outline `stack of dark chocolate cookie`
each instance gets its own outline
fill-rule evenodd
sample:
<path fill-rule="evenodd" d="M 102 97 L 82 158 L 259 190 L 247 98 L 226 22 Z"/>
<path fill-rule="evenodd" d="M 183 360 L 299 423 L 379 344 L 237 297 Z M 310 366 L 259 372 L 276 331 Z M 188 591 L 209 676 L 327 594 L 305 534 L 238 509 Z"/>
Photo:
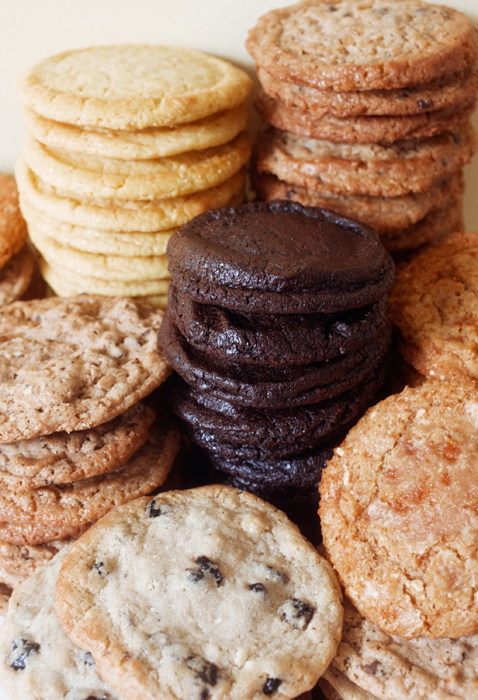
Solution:
<path fill-rule="evenodd" d="M 182 423 L 183 429 L 208 466 L 209 477 L 251 491 L 284 509 L 293 519 L 305 509 L 315 514 L 321 469 L 349 426 L 359 417 L 372 400 L 383 379 L 391 328 L 387 314 L 387 294 L 393 279 L 393 264 L 373 229 L 333 213 L 290 202 L 278 201 L 270 203 L 256 203 L 208 212 L 182 227 L 170 240 L 167 251 L 172 282 L 169 295 L 169 307 L 159 333 L 160 345 L 177 374 L 172 377 L 169 395 L 172 407 Z"/>

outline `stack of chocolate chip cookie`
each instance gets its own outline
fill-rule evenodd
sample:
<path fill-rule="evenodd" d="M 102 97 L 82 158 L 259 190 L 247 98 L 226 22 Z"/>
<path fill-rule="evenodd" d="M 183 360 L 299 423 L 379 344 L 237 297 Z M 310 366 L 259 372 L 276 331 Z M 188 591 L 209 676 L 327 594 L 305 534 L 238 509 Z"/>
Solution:
<path fill-rule="evenodd" d="M 305 0 L 294 6 L 275 10 L 260 18 L 245 44 L 257 64 L 258 76 L 263 88 L 255 104 L 262 118 L 271 125 L 257 142 L 252 176 L 258 195 L 267 201 L 282 198 L 327 208 L 365 222 L 378 230 L 385 248 L 394 253 L 414 250 L 462 227 L 463 168 L 478 146 L 470 118 L 475 105 L 478 82 L 478 33 L 466 16 L 452 9 L 416 0 L 364 0 Z"/>
<path fill-rule="evenodd" d="M 167 241 L 175 228 L 210 208 L 241 201 L 245 178 L 244 168 L 250 154 L 249 140 L 244 130 L 249 116 L 245 102 L 252 83 L 245 73 L 224 60 L 192 50 L 143 45 L 126 45 L 88 48 L 64 53 L 46 59 L 23 74 L 17 87 L 28 132 L 16 171 L 22 206 L 32 240 L 41 255 L 41 267 L 46 280 L 60 297 L 83 293 L 144 297 L 164 308 L 169 277 L 165 252 Z"/>
<path fill-rule="evenodd" d="M 83 296 L 73 299 L 52 298 L 10 304 L 0 312 L 0 329 L 2 390 L 0 400 L 0 579 L 4 596 L 19 582 L 114 506 L 151 492 L 165 482 L 179 447 L 179 435 L 164 409 L 157 412 L 140 401 L 163 382 L 170 372 L 167 362 L 157 348 L 156 336 L 163 314 L 148 304 L 127 300 Z"/>
<path fill-rule="evenodd" d="M 294 519 L 308 511 L 303 520 L 313 522 L 317 506 L 317 485 L 326 459 L 347 428 L 368 406 L 384 378 L 384 361 L 390 341 L 390 325 L 387 314 L 387 293 L 393 280 L 393 264 L 373 229 L 332 213 L 294 203 L 279 201 L 271 203 L 253 203 L 203 214 L 181 228 L 169 241 L 167 254 L 172 278 L 168 309 L 158 337 L 167 358 L 177 373 L 172 379 L 168 398 L 187 435 L 209 464 L 209 477 L 248 489 L 280 506 Z"/>

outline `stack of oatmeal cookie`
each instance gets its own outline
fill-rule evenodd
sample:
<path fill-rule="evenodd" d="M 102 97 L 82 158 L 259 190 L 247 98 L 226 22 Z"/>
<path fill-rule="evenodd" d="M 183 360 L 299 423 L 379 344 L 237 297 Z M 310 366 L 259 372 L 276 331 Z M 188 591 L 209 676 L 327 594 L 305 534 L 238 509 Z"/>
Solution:
<path fill-rule="evenodd" d="M 0 371 L 2 378 L 0 405 L 0 581 L 3 585 L 2 594 L 7 595 L 13 587 L 114 506 L 151 492 L 165 482 L 179 447 L 179 434 L 165 412 L 157 412 L 140 401 L 168 377 L 169 366 L 157 347 L 156 336 L 163 314 L 150 305 L 123 299 L 83 296 L 73 299 L 52 298 L 10 304 L 0 312 Z"/>
<path fill-rule="evenodd" d="M 271 125 L 258 140 L 252 176 L 258 195 L 267 200 L 282 198 L 327 208 L 358 219 L 376 228 L 387 250 L 397 253 L 416 249 L 462 227 L 463 168 L 476 150 L 476 137 L 469 118 L 475 106 L 478 83 L 478 33 L 466 16 L 452 9 L 415 0 L 368 0 L 358 3 L 353 0 L 305 0 L 299 4 L 270 12 L 260 18 L 245 44 L 257 64 L 258 76 L 263 88 L 255 104 L 261 116 Z"/>
<path fill-rule="evenodd" d="M 32 240 L 41 254 L 41 267 L 46 280 L 60 297 L 84 292 L 112 296 L 144 297 L 164 308 L 169 277 L 164 249 L 174 229 L 207 209 L 241 201 L 250 146 L 245 130 L 248 114 L 245 102 L 251 87 L 250 77 L 230 63 L 194 50 L 141 45 L 84 48 L 48 58 L 24 73 L 17 85 L 28 133 L 16 171 L 22 206 Z"/>

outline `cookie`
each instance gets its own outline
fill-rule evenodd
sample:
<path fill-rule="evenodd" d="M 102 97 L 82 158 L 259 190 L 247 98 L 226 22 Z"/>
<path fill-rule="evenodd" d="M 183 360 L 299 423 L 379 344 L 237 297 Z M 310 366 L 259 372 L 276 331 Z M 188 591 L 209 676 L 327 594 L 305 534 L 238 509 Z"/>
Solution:
<path fill-rule="evenodd" d="M 165 482 L 179 449 L 179 432 L 164 415 L 152 427 L 147 441 L 125 464 L 107 473 L 69 484 L 47 486 L 18 493 L 3 491 L 0 497 L 0 522 L 5 523 L 13 523 L 24 535 L 24 541 L 18 541 L 15 537 L 2 533 L 3 539 L 14 544 L 38 544 L 48 541 L 50 528 L 53 527 L 65 537 L 69 536 L 70 528 L 77 528 L 94 522 L 115 507 L 143 495 L 150 493 Z"/>
<path fill-rule="evenodd" d="M 422 636 L 456 638 L 478 632 L 478 604 L 474 594 L 477 571 L 476 559 L 470 554 L 478 524 L 474 506 L 478 491 L 478 477 L 476 467 L 476 434 L 477 384 L 464 376 L 459 382 L 428 381 L 416 388 L 408 387 L 371 408 L 349 433 L 322 474 L 320 514 L 324 544 L 348 596 L 359 611 L 388 634 L 410 639 Z"/>
<path fill-rule="evenodd" d="M 0 484 L 2 488 L 14 493 L 40 488 L 46 486 L 72 483 L 108 472 L 126 463 L 146 441 L 156 413 L 145 404 L 139 402 L 112 420 L 84 431 L 62 432 L 4 444 L 0 448 Z"/>
<path fill-rule="evenodd" d="M 366 226 L 328 211 L 304 207 L 298 203 L 279 201 L 269 203 L 253 203 L 203 214 L 181 228 L 169 241 L 167 251 L 170 272 L 178 289 L 198 302 L 223 306 L 235 311 L 269 313 L 337 312 L 375 303 L 387 293 L 393 278 L 393 263 L 379 242 L 377 234 Z"/>
<path fill-rule="evenodd" d="M 21 546 L 12 544 L 7 542 L 0 542 L 0 578 L 13 589 L 52 559 L 60 551 L 65 547 L 68 547 L 74 540 L 70 538 L 68 539 L 55 541 L 37 545 L 25 545 Z"/>
<path fill-rule="evenodd" d="M 389 636 L 361 615 L 349 602 L 345 600 L 343 636 L 336 656 L 326 674 L 326 678 L 343 678 L 375 696 L 389 700 L 405 697 L 410 700 L 420 700 L 425 697 L 460 698 L 475 700 L 478 696 L 476 677 L 478 662 L 477 646 L 478 635 L 453 639 L 443 638 L 432 640 L 423 637 L 408 641 Z"/>
<path fill-rule="evenodd" d="M 393 90 L 351 90 L 344 92 L 338 92 L 332 89 L 322 89 L 279 80 L 259 66 L 257 68 L 257 75 L 262 86 L 267 94 L 288 106 L 313 112 L 319 116 L 329 114 L 339 117 L 351 117 L 365 115 L 408 115 L 434 111 L 462 104 L 467 101 L 471 93 L 476 92 L 478 85 L 478 71 L 476 63 L 460 72 L 447 74 L 429 83 L 421 85 L 411 85 Z"/>
<path fill-rule="evenodd" d="M 408 266 L 401 270 L 391 294 L 391 305 L 390 309 L 392 320 L 399 330 L 401 352 L 407 361 L 423 375 L 444 378 L 462 373 L 478 379 L 478 366 L 476 360 L 476 339 L 477 293 L 476 280 L 478 237 L 476 233 L 455 233 L 415 258 Z"/>
<path fill-rule="evenodd" d="M 66 697 L 93 697 L 120 700 L 119 696 L 101 680 L 91 655 L 72 644 L 61 628 L 54 611 L 55 582 L 69 546 L 57 556 L 38 570 L 16 590 L 12 598 L 6 619 L 0 633 L 0 677 L 2 686 L 12 700 L 24 700 L 37 697 L 47 697 L 51 700 L 62 700 Z"/>
<path fill-rule="evenodd" d="M 12 303 L 0 310 L 1 363 L 2 389 L 0 400 L 0 442 L 10 442 L 64 430 L 68 432 L 86 429 L 112 419 L 137 402 L 164 381 L 171 370 L 158 348 L 156 337 L 163 315 L 149 305 L 124 299 L 81 296 L 74 299 L 54 298 Z"/>
<path fill-rule="evenodd" d="M 362 382 L 375 366 L 381 362 L 388 350 L 391 338 L 391 325 L 384 326 L 381 336 L 355 352 L 328 359 L 324 362 L 296 365 L 276 366 L 256 366 L 237 364 L 235 360 L 218 360 L 209 352 L 203 352 L 188 343 L 174 324 L 170 312 L 166 313 L 158 335 L 159 342 L 167 360 L 184 381 L 196 390 L 206 392 L 209 397 L 226 401 L 238 406 L 260 408 L 282 408 L 298 406 L 324 400 L 340 394 Z"/>
<path fill-rule="evenodd" d="M 326 3 L 319 0 L 306 0 L 295 5 L 271 11 L 261 17 L 249 34 L 246 47 L 258 65 L 280 80 L 321 89 L 332 89 L 336 91 L 396 89 L 429 82 L 447 74 L 465 69 L 478 59 L 478 35 L 467 16 L 452 9 L 415 0 L 387 0 L 379 4 L 373 0 L 367 0 L 359 5 L 353 0 L 335 0 Z M 344 45 L 353 46 L 353 51 L 344 52 Z"/>
<path fill-rule="evenodd" d="M 210 115 L 198 121 L 138 131 L 111 131 L 86 129 L 45 118 L 27 108 L 22 109 L 22 119 L 26 124 L 31 135 L 46 146 L 108 158 L 118 158 L 128 160 L 166 157 L 189 151 L 205 149 L 228 143 L 247 127 L 248 111 L 246 104 L 242 103 L 235 108 Z"/>
<path fill-rule="evenodd" d="M 325 673 L 319 680 L 319 686 L 325 696 L 326 700 L 378 700 L 377 697 L 364 690 L 351 681 L 339 671 L 335 667 L 329 666 Z"/>
<path fill-rule="evenodd" d="M 71 640 L 90 650 L 102 677 L 127 700 L 138 698 L 179 698 L 201 697 L 260 698 L 265 694 L 289 699 L 312 687 L 330 661 L 339 640 L 342 620 L 341 595 L 329 566 L 280 511 L 249 494 L 225 487 L 210 486 L 188 491 L 174 491 L 151 498 L 140 499 L 109 514 L 69 551 L 58 578 L 55 604 L 58 617 Z M 194 608 L 196 625 L 191 628 L 189 611 Z M 134 622 L 124 627 L 125 615 Z"/>
<path fill-rule="evenodd" d="M 278 129 L 285 130 L 312 139 L 328 140 L 343 143 L 366 144 L 380 141 L 389 143 L 399 140 L 432 137 L 455 128 L 466 123 L 473 113 L 476 103 L 476 93 L 471 93 L 468 100 L 458 108 L 450 107 L 433 112 L 404 116 L 378 116 L 336 117 L 329 115 L 318 118 L 314 113 L 287 106 L 262 92 L 257 97 L 254 104 L 261 117 Z"/>
<path fill-rule="evenodd" d="M 14 254 L 19 252 L 23 245 L 27 237 L 27 228 L 19 207 L 18 198 L 18 193 L 15 180 L 12 176 L 0 173 L 0 270 Z"/>
<path fill-rule="evenodd" d="M 27 290 L 32 279 L 35 267 L 35 262 L 34 257 L 29 247 L 25 244 L 18 253 L 14 254 L 10 259 L 0 270 L 0 306 L 3 306 L 21 298 Z"/>
<path fill-rule="evenodd" d="M 428 139 L 398 141 L 390 145 L 380 143 L 358 144 L 344 144 L 305 138 L 292 133 L 270 129 L 261 134 L 256 146 L 255 167 L 259 173 L 271 173 L 282 180 L 319 193 L 346 195 L 365 195 L 381 197 L 398 197 L 414 192 L 422 192 L 430 188 L 437 179 L 451 175 L 469 162 L 477 146 L 477 139 L 473 126 L 469 123 L 450 132 Z"/>
<path fill-rule="evenodd" d="M 22 74 L 17 85 L 17 92 L 22 103 L 40 115 L 52 120 L 78 126 L 125 130 L 133 130 L 172 125 L 204 118 L 225 109 L 230 109 L 244 102 L 250 91 L 252 83 L 246 73 L 228 62 L 202 52 L 189 49 L 140 44 L 91 47 L 62 53 L 45 59 Z M 96 69 L 101 64 L 101 73 Z"/>
<path fill-rule="evenodd" d="M 24 160 L 37 176 L 56 189 L 62 195 L 79 199 L 112 198 L 122 201 L 133 200 L 146 200 L 177 197 L 212 188 L 229 179 L 245 165 L 250 155 L 250 145 L 247 133 L 243 132 L 227 144 L 208 149 L 190 152 L 164 158 L 145 160 L 124 160 L 111 158 L 105 159 L 45 146 L 27 135 L 22 151 Z"/>
<path fill-rule="evenodd" d="M 176 376 L 169 382 L 168 401 L 174 413 L 181 419 L 183 430 L 193 442 L 227 458 L 239 457 L 267 460 L 295 455 L 324 443 L 341 431 L 366 410 L 383 380 L 385 371 L 382 364 L 370 372 L 360 384 L 330 399 L 319 402 L 291 407 L 260 409 L 238 406 L 191 387 Z"/>
<path fill-rule="evenodd" d="M 239 195 L 244 187 L 245 175 L 244 168 L 216 187 L 176 198 L 145 201 L 136 200 L 125 203 L 115 199 L 107 200 L 96 199 L 86 202 L 68 197 L 37 177 L 20 156 L 16 165 L 16 175 L 19 185 L 22 201 L 52 218 L 72 225 L 108 231 L 135 232 L 148 233 L 169 230 L 185 223 L 204 211 L 228 205 L 232 197 Z"/>
<path fill-rule="evenodd" d="M 450 204 L 459 196 L 463 194 L 464 188 L 463 172 L 459 170 L 447 177 L 433 182 L 429 189 L 419 193 L 411 193 L 397 197 L 377 197 L 365 195 L 345 195 L 314 191 L 279 179 L 273 175 L 266 173 L 259 174 L 252 168 L 251 176 L 252 184 L 260 199 L 271 201 L 275 199 L 284 199 L 298 202 L 306 206 L 313 206 L 330 209 L 341 215 L 357 219 L 376 229 L 379 234 L 407 228 L 422 220 L 431 212 L 438 208 L 443 208 Z"/>

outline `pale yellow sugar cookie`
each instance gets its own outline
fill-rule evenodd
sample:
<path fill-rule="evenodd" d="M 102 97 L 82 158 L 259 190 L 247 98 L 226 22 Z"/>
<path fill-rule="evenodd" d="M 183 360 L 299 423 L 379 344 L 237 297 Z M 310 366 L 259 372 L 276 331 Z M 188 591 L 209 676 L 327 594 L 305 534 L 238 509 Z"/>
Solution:
<path fill-rule="evenodd" d="M 50 265 L 46 260 L 40 257 L 39 264 L 43 277 L 55 293 L 59 296 L 69 297 L 85 293 L 106 296 L 113 296 L 136 297 L 140 298 L 166 294 L 169 284 L 169 272 L 167 278 L 162 279 L 121 281 L 104 280 L 99 278 L 84 276 L 72 271 Z"/>
<path fill-rule="evenodd" d="M 4 266 L 12 256 L 20 250 L 26 240 L 27 234 L 27 229 L 20 210 L 18 200 L 18 194 L 15 180 L 12 176 L 0 173 L 0 268 Z"/>
<path fill-rule="evenodd" d="M 180 197 L 140 201 L 93 198 L 85 200 L 72 198 L 38 178 L 20 156 L 16 166 L 16 175 L 22 203 L 26 201 L 32 206 L 53 218 L 73 224 L 98 229 L 132 232 L 153 232 L 171 229 L 182 225 L 205 211 L 227 205 L 233 197 L 238 196 L 243 190 L 245 182 L 245 167 L 219 185 L 209 189 Z"/>
<path fill-rule="evenodd" d="M 119 200 L 149 200 L 157 198 L 176 197 L 204 190 L 218 185 L 231 177 L 245 165 L 251 153 L 249 137 L 243 132 L 230 143 L 201 151 L 194 151 L 165 158 L 146 160 L 128 160 L 100 158 L 47 147 L 28 135 L 23 146 L 23 156 L 29 167 L 47 183 L 57 188 L 62 195 L 92 198 L 115 198 Z"/>
<path fill-rule="evenodd" d="M 233 109 L 220 112 L 195 122 L 156 128 L 150 128 L 139 131 L 91 130 L 47 119 L 27 108 L 22 111 L 23 120 L 31 133 L 38 141 L 52 148 L 61 148 L 94 156 L 127 159 L 147 159 L 170 156 L 193 150 L 200 150 L 224 144 L 230 141 L 246 128 L 248 119 L 248 109 L 245 102 Z"/>
<path fill-rule="evenodd" d="M 252 82 L 245 72 L 222 59 L 191 49 L 138 44 L 91 47 L 62 53 L 45 59 L 22 74 L 17 85 L 20 101 L 42 116 L 58 121 L 76 125 L 126 130 L 132 130 L 190 122 L 243 103 L 250 91 Z"/>

